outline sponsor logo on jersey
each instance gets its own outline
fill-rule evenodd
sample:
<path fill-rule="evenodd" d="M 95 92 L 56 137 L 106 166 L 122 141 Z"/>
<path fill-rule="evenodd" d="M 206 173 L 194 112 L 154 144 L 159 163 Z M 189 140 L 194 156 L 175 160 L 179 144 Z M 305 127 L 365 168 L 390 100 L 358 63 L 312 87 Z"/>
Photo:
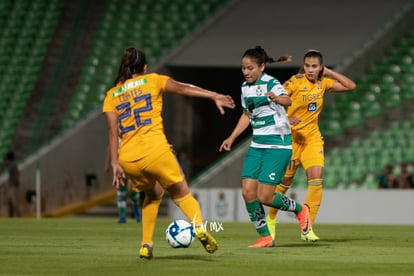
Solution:
<path fill-rule="evenodd" d="M 123 85 L 113 93 L 113 97 L 115 97 L 122 93 L 126 90 L 127 90 L 143 85 L 147 83 L 147 79 L 145 78 L 126 83 Z"/>
<path fill-rule="evenodd" d="M 317 109 L 317 103 L 315 102 L 311 102 L 313 103 L 309 103 L 308 106 L 308 112 L 315 112 Z"/>

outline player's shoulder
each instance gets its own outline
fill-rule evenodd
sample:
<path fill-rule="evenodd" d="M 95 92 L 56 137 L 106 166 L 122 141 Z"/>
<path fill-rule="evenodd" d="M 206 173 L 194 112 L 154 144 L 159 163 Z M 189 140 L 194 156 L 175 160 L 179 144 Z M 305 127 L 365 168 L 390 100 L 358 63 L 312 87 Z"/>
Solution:
<path fill-rule="evenodd" d="M 303 74 L 296 74 L 291 77 L 294 79 L 298 79 L 298 80 L 306 78 L 305 77 L 305 75 Z"/>
<path fill-rule="evenodd" d="M 275 77 L 271 75 L 264 73 L 261 77 L 261 81 L 265 83 L 274 84 L 280 84 L 279 80 Z"/>
<path fill-rule="evenodd" d="M 332 83 L 336 81 L 336 80 L 330 77 L 326 76 L 324 76 L 323 78 L 322 76 L 321 82 Z"/>
<path fill-rule="evenodd" d="M 110 96 L 115 97 L 119 95 L 121 92 L 122 94 L 122 83 L 118 83 L 118 84 L 114 86 L 108 90 L 107 89 L 106 96 Z"/>
<path fill-rule="evenodd" d="M 294 74 L 296 75 L 292 75 L 288 80 L 284 82 L 284 87 L 286 87 L 290 85 L 295 85 L 302 82 L 306 80 L 305 76 L 303 75 L 305 74 Z"/>

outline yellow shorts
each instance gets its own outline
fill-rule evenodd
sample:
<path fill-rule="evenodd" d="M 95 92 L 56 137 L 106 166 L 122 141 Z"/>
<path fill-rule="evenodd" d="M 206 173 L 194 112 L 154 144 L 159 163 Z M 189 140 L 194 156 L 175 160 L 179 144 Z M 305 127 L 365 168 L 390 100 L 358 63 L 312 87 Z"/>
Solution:
<path fill-rule="evenodd" d="M 182 182 L 184 178 L 181 168 L 174 154 L 170 145 L 166 144 L 157 146 L 156 149 L 152 149 L 149 154 L 138 160 L 134 161 L 124 161 L 120 160 L 121 165 L 128 178 L 132 181 L 136 190 L 144 191 L 153 187 L 157 181 L 158 181 L 163 188 L 167 188 L 175 184 Z"/>
<path fill-rule="evenodd" d="M 310 167 L 315 166 L 320 166 L 324 167 L 324 142 L 322 137 L 319 131 L 315 131 L 312 135 L 307 135 L 302 143 L 298 143 L 292 140 L 292 157 L 290 163 L 284 177 L 289 177 L 289 178 L 294 176 L 298 167 L 299 167 L 301 164 L 305 171 Z"/>

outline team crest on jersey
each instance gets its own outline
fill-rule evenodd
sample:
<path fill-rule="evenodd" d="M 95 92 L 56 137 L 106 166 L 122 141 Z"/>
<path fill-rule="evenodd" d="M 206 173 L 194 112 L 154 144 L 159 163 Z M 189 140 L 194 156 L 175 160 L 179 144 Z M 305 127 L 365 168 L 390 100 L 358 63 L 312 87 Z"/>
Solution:
<path fill-rule="evenodd" d="M 317 89 L 320 90 L 322 89 L 322 86 L 320 81 L 318 81 L 317 84 Z"/>
<path fill-rule="evenodd" d="M 315 102 L 311 102 L 313 103 L 309 103 L 308 106 L 308 112 L 315 112 L 317 109 L 317 103 Z"/>
<path fill-rule="evenodd" d="M 262 94 L 262 90 L 260 85 L 259 84 L 256 88 L 256 93 L 257 95 L 261 95 Z"/>

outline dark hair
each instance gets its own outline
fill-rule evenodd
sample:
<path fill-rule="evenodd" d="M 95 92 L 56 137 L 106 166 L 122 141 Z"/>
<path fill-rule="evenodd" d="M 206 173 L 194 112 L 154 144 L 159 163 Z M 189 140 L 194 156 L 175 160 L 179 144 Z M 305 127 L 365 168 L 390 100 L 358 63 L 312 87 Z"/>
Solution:
<path fill-rule="evenodd" d="M 322 53 L 317 50 L 313 49 L 311 49 L 307 51 L 304 56 L 304 61 L 307 58 L 311 57 L 315 57 L 319 59 L 321 65 L 322 63 L 323 65 L 323 58 Z"/>
<path fill-rule="evenodd" d="M 123 83 L 127 80 L 131 78 L 133 74 L 140 74 L 144 72 L 144 67 L 146 64 L 146 59 L 144 53 L 140 50 L 131 47 L 126 49 L 122 55 L 121 62 L 119 67 L 118 74 L 113 84 L 116 85 L 119 83 Z"/>
<path fill-rule="evenodd" d="M 242 57 L 242 58 L 247 57 L 255 59 L 259 65 L 261 65 L 267 63 L 280 62 L 291 61 L 292 57 L 289 55 L 284 55 L 275 60 L 274 58 L 268 56 L 265 50 L 260 46 L 255 46 L 257 47 L 246 50 Z"/>

